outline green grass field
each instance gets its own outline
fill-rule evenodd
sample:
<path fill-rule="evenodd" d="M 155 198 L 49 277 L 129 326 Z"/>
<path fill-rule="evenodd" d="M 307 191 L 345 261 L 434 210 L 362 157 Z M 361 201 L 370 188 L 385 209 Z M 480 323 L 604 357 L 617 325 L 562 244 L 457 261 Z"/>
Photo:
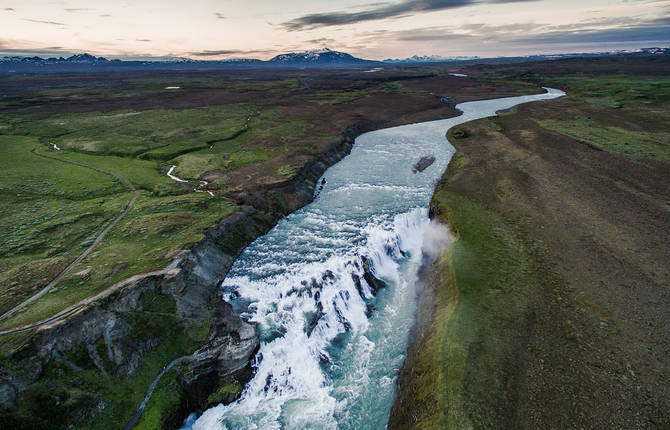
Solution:
<path fill-rule="evenodd" d="M 105 113 L 65 114 L 46 118 L 16 117 L 8 119 L 10 127 L 6 134 L 34 136 L 40 137 L 42 141 L 55 142 L 60 148 L 98 155 L 138 156 L 148 159 L 168 160 L 188 151 L 199 149 L 213 142 L 228 139 L 242 131 L 250 114 L 249 106 L 242 104 L 232 104 L 221 107 L 175 110 L 126 111 Z"/>
<path fill-rule="evenodd" d="M 623 75 L 603 75 L 594 77 L 584 76 L 550 77 L 542 79 L 543 85 L 559 87 L 569 93 L 570 97 L 579 98 L 593 105 L 613 108 L 630 107 L 638 104 L 651 105 L 661 105 L 670 103 L 670 78 Z"/>
<path fill-rule="evenodd" d="M 505 389 L 505 360 L 514 354 L 518 332 L 517 321 L 519 315 L 524 315 L 535 297 L 538 280 L 535 275 L 533 255 L 514 227 L 493 210 L 452 193 L 445 186 L 438 186 L 433 201 L 442 211 L 442 222 L 449 224 L 458 238 L 452 245 L 444 250 L 433 267 L 432 281 L 435 293 L 434 315 L 427 339 L 413 365 L 418 378 L 412 385 L 412 397 L 422 411 L 419 416 L 413 416 L 414 428 L 425 430 L 440 428 L 496 428 L 496 417 L 488 415 L 503 396 Z M 477 365 L 485 365 L 486 369 L 477 369 Z M 465 164 L 465 159 L 461 156 L 458 161 Z"/>
<path fill-rule="evenodd" d="M 46 150 L 38 144 L 36 138 L 26 137 L 0 136 L 0 158 L 3 162 L 3 174 L 0 180 L 0 193 L 3 203 L 0 209 L 0 311 L 4 312 L 45 285 L 66 265 L 83 251 L 85 242 L 121 211 L 129 199 L 128 189 L 112 176 L 82 167 L 55 161 L 38 154 Z"/>
<path fill-rule="evenodd" d="M 670 133 L 656 133 L 635 131 L 619 127 L 610 127 L 604 126 L 589 118 L 578 118 L 570 120 L 543 120 L 537 122 L 543 127 L 549 130 L 563 134 L 585 143 L 594 148 L 627 154 L 636 157 L 654 159 L 662 161 L 670 161 Z"/>
<path fill-rule="evenodd" d="M 547 85 L 560 87 L 566 91 L 571 99 L 590 105 L 596 114 L 592 117 L 566 117 L 558 119 L 537 121 L 541 126 L 549 130 L 563 134 L 597 149 L 626 154 L 635 158 L 663 161 L 670 161 L 670 135 L 663 126 L 668 120 L 668 107 L 670 103 L 670 79 L 657 76 L 653 77 L 622 75 L 603 75 L 598 77 L 578 76 L 546 78 L 542 81 Z M 627 128 L 625 124 L 607 124 L 602 121 L 615 112 L 625 118 L 628 114 L 635 115 L 645 111 L 645 121 L 650 130 L 640 130 Z"/>
<path fill-rule="evenodd" d="M 77 163 L 119 174 L 141 191 L 140 197 L 129 214 L 111 230 L 97 249 L 76 267 L 47 295 L 0 323 L 2 327 L 9 328 L 43 319 L 131 275 L 158 269 L 169 263 L 165 256 L 172 251 L 185 248 L 201 240 L 203 232 L 234 211 L 235 207 L 206 193 L 197 193 L 165 176 L 170 164 L 184 165 L 188 178 L 196 178 L 210 168 L 210 164 L 198 162 L 201 148 L 215 149 L 206 155 L 229 169 L 271 159 L 274 153 L 258 148 L 246 148 L 250 140 L 244 136 L 252 113 L 246 103 L 207 108 L 173 111 L 157 110 L 138 112 L 68 114 L 44 117 L 26 116 L 5 118 L 0 133 L 0 151 L 4 173 L 0 181 L 0 194 L 3 198 L 0 241 L 0 311 L 4 312 L 41 289 L 92 242 L 110 220 L 123 211 L 130 198 L 129 189 L 112 175 L 71 163 Z M 300 134 L 310 127 L 298 127 Z M 76 276 L 81 271 L 88 272 L 85 276 Z M 271 134 L 271 129 L 256 132 Z M 54 151 L 53 143 L 63 150 Z"/>

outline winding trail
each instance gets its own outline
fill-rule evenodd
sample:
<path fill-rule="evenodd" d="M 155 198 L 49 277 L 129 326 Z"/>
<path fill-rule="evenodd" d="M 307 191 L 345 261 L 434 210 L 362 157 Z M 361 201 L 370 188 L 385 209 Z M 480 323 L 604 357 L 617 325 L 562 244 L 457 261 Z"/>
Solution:
<path fill-rule="evenodd" d="M 164 367 L 162 371 L 158 375 L 150 385 L 148 391 L 135 414 L 124 427 L 123 430 L 129 430 L 133 428 L 139 420 L 155 389 L 163 375 L 168 372 L 177 364 L 187 360 L 195 359 L 204 354 L 200 353 L 201 354 L 193 354 L 177 358 Z"/>
<path fill-rule="evenodd" d="M 167 266 L 159 270 L 148 272 L 141 274 L 134 275 L 118 282 L 97 294 L 86 298 L 80 301 L 64 310 L 49 318 L 32 324 L 0 332 L 0 336 L 8 335 L 34 329 L 51 326 L 64 319 L 77 313 L 82 310 L 88 305 L 94 302 L 102 299 L 130 284 L 151 276 L 162 276 L 177 268 L 182 259 L 177 258 Z"/>
<path fill-rule="evenodd" d="M 158 375 L 151 384 L 144 398 L 135 414 L 124 427 L 123 430 L 131 430 L 136 425 L 144 411 L 158 383 L 164 374 L 177 364 L 187 360 L 196 360 L 205 356 L 207 354 L 200 352 L 202 353 L 196 353 L 178 358 L 169 363 Z M 246 367 L 246 363 L 242 366 L 231 370 L 220 377 L 222 377 L 230 375 Z"/>
<path fill-rule="evenodd" d="M 65 160 L 42 153 L 37 148 L 32 151 L 35 155 L 65 163 L 71 164 L 90 169 L 115 177 L 131 190 L 133 194 L 125 209 L 105 227 L 101 233 L 95 238 L 94 242 L 66 267 L 50 282 L 41 290 L 32 296 L 6 312 L 0 315 L 0 321 L 8 317 L 20 309 L 37 300 L 46 294 L 75 266 L 91 253 L 93 249 L 97 247 L 108 231 L 116 225 L 132 208 L 136 200 L 139 195 L 139 191 L 125 178 L 119 174 L 93 166 L 82 163 L 69 160 Z M 9 332 L 0 332 L 0 336 Z M 28 329 L 28 328 L 23 329 L 19 329 L 20 332 Z"/>

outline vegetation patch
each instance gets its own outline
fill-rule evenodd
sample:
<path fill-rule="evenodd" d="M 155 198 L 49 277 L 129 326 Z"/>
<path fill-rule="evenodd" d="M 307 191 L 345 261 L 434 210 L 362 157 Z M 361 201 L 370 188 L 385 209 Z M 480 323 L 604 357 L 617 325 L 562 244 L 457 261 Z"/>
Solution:
<path fill-rule="evenodd" d="M 670 161 L 670 133 L 655 133 L 630 130 L 618 127 L 606 127 L 589 118 L 578 118 L 569 120 L 538 120 L 537 122 L 544 128 L 554 132 L 560 133 L 593 147 L 626 154 L 634 157 Z"/>
<path fill-rule="evenodd" d="M 126 375 L 124 369 L 118 367 L 107 358 L 107 348 L 101 339 L 97 349 L 100 360 L 95 364 L 87 348 L 81 346 L 49 364 L 39 382 L 33 385 L 20 397 L 17 411 L 13 414 L 3 414 L 0 419 L 15 426 L 2 428 L 33 429 L 117 429 L 123 426 L 136 411 L 150 384 L 164 366 L 177 357 L 188 354 L 199 345 L 199 341 L 189 338 L 177 317 L 138 311 L 118 314 L 133 332 L 135 341 L 158 340 L 157 348 L 146 354 L 132 375 Z M 169 417 L 180 398 L 181 389 L 177 381 L 177 369 L 173 369 L 162 378 L 137 428 L 150 429 L 161 428 L 162 422 Z M 124 354 L 132 354 L 137 345 L 120 345 Z M 99 365 L 106 371 L 101 374 Z M 142 298 L 151 302 L 151 297 Z"/>
<path fill-rule="evenodd" d="M 433 266 L 429 280 L 435 291 L 433 319 L 426 339 L 412 363 L 416 377 L 407 395 L 413 405 L 405 410 L 399 410 L 388 428 L 402 428 L 410 422 L 415 429 L 454 428 L 501 428 L 501 423 L 495 413 L 506 400 L 505 394 L 523 335 L 526 317 L 536 297 L 538 281 L 533 253 L 513 225 L 494 210 L 483 204 L 462 197 L 448 190 L 443 180 L 435 192 L 432 206 L 438 208 L 442 222 L 449 225 L 458 238 L 450 247 L 444 250 Z M 462 166 L 467 160 L 458 154 L 453 161 Z M 446 175 L 452 175 L 457 169 L 451 166 Z"/>
<path fill-rule="evenodd" d="M 458 129 L 452 133 L 455 138 L 461 139 L 466 138 L 470 136 L 470 132 L 468 130 L 464 129 Z"/>
<path fill-rule="evenodd" d="M 212 405 L 225 404 L 230 403 L 239 397 L 243 389 L 242 385 L 238 383 L 228 384 L 223 386 L 213 393 L 208 397 L 208 404 Z"/>
<path fill-rule="evenodd" d="M 276 174 L 287 179 L 292 177 L 296 175 L 297 174 L 297 170 L 294 166 L 290 165 L 283 165 L 276 170 Z"/>

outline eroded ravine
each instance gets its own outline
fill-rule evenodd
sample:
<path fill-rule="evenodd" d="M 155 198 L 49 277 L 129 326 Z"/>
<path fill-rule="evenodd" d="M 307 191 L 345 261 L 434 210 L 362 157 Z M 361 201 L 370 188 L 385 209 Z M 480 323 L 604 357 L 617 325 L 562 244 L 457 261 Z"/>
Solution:
<path fill-rule="evenodd" d="M 445 139 L 445 132 L 453 126 L 488 116 L 521 103 L 564 96 L 562 91 L 549 89 L 545 94 L 463 103 L 458 107 L 464 114 L 453 118 L 374 131 L 358 137 L 350 155 L 329 169 L 314 202 L 284 219 L 271 231 L 251 244 L 236 261 L 222 285 L 224 299 L 257 324 L 262 344 L 255 360 L 255 374 L 236 403 L 213 407 L 196 420 L 191 416 L 185 428 L 202 429 L 361 429 L 384 429 L 395 394 L 395 378 L 404 358 L 415 308 L 415 285 L 426 239 L 435 237 L 428 218 L 428 205 L 436 183 L 449 163 L 455 149 Z M 424 157 L 434 157 L 434 162 L 417 173 L 414 165 Z M 383 280 L 387 287 L 382 287 L 376 278 Z"/>

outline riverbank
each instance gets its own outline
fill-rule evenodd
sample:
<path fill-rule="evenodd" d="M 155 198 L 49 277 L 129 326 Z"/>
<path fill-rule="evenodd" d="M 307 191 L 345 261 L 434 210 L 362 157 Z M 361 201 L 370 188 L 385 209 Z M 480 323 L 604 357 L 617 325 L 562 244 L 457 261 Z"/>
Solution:
<path fill-rule="evenodd" d="M 430 315 L 418 328 L 398 381 L 398 394 L 388 429 L 479 428 L 592 428 L 596 429 L 665 428 L 670 425 L 668 380 L 670 373 L 667 309 L 670 305 L 667 236 L 670 226 L 669 189 L 670 165 L 657 156 L 668 148 L 662 137 L 667 101 L 663 91 L 630 98 L 627 94 L 644 94 L 644 78 L 627 80 L 603 77 L 563 80 L 572 96 L 548 103 L 526 104 L 502 116 L 466 124 L 448 134 L 458 152 L 437 188 L 431 206 L 433 216 L 449 226 L 457 239 L 425 274 L 430 294 L 420 301 L 419 314 Z M 600 82 L 600 96 L 610 104 L 588 102 L 591 83 Z M 570 125 L 580 117 L 593 121 L 587 128 Z M 646 138 L 657 139 L 653 152 L 645 149 Z M 560 87 L 561 77 L 550 81 Z"/>

